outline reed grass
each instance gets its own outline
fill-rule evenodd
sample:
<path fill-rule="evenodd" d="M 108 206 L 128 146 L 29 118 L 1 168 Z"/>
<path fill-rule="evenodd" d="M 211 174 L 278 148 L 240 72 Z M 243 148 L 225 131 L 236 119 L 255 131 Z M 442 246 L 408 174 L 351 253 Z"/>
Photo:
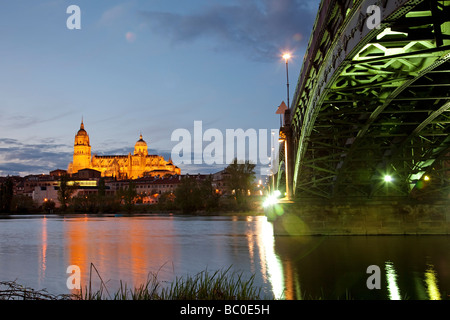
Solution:
<path fill-rule="evenodd" d="M 87 286 L 77 294 L 72 294 L 72 299 L 79 300 L 257 300 L 262 299 L 261 294 L 261 288 L 254 286 L 254 274 L 248 279 L 244 279 L 243 274 L 231 270 L 231 267 L 215 271 L 211 273 L 207 270 L 200 272 L 193 276 L 178 277 L 167 286 L 163 286 L 158 279 L 158 273 L 149 273 L 146 282 L 134 288 L 129 288 L 126 283 L 120 282 L 120 286 L 118 290 L 112 294 L 110 294 L 105 283 L 101 277 L 97 269 L 91 263 L 91 273 L 93 268 L 100 280 L 100 287 L 96 290 L 92 290 L 92 273 L 89 278 L 89 282 Z"/>
<path fill-rule="evenodd" d="M 184 278 L 178 277 L 169 287 L 165 288 L 161 291 L 160 296 L 163 300 L 257 300 L 261 299 L 261 288 L 254 287 L 254 274 L 249 279 L 245 280 L 242 273 L 230 272 L 230 268 L 224 270 L 220 270 L 210 273 L 206 270 L 199 273 L 194 276 L 188 276 Z"/>
<path fill-rule="evenodd" d="M 32 288 L 26 287 L 19 284 L 15 281 L 0 281 L 0 300 L 70 300 L 72 297 L 72 295 L 63 294 L 59 295 L 55 295 L 48 292 L 44 289 L 40 290 L 36 290 Z"/>

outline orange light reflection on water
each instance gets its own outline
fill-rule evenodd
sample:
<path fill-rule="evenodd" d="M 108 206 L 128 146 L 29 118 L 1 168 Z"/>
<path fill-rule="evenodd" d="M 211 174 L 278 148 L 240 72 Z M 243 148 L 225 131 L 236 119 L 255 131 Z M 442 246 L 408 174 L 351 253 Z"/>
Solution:
<path fill-rule="evenodd" d="M 146 241 L 151 234 L 158 230 L 147 230 L 146 224 L 142 224 L 139 219 L 134 218 L 118 217 L 117 221 L 97 219 L 93 224 L 93 218 L 82 217 L 66 219 L 65 230 L 68 252 L 67 264 L 80 266 L 81 272 L 81 284 L 83 291 L 91 280 L 94 288 L 100 289 L 102 279 L 109 291 L 115 292 L 122 280 L 130 289 L 146 282 L 150 273 L 157 273 L 167 261 L 167 257 L 172 257 L 174 253 L 170 241 L 164 241 L 164 236 L 152 236 L 152 242 Z M 91 269 L 91 262 L 96 267 Z M 110 277 L 110 273 L 114 274 L 114 278 Z"/>
<path fill-rule="evenodd" d="M 47 219 L 45 216 L 42 218 L 41 239 L 42 246 L 41 249 L 41 253 L 39 257 L 40 259 L 40 264 L 39 262 L 40 268 L 39 279 L 39 286 L 43 280 L 44 281 L 46 273 L 47 261 Z"/>

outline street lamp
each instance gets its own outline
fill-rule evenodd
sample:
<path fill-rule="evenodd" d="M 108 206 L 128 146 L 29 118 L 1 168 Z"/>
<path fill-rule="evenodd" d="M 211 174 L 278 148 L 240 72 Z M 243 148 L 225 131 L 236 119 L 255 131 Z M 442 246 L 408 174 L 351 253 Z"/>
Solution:
<path fill-rule="evenodd" d="M 290 150 L 290 146 L 288 146 L 290 142 L 289 134 L 290 118 L 286 122 L 286 117 L 284 117 L 284 126 L 286 131 L 280 131 L 280 141 L 284 141 L 285 149 L 285 165 L 286 187 L 286 195 L 288 200 L 292 200 L 292 179 L 290 176 L 291 173 L 290 162 L 292 160 L 289 154 Z M 289 94 L 289 81 L 288 66 L 288 62 L 291 57 L 291 53 L 285 52 L 282 57 L 285 61 L 286 67 L 287 92 L 287 109 L 285 112 L 290 109 Z"/>
<path fill-rule="evenodd" d="M 288 67 L 288 61 L 291 57 L 291 55 L 290 53 L 286 53 L 282 56 L 284 60 L 285 58 L 286 68 L 287 86 L 287 107 L 290 108 L 289 97 L 289 84 Z"/>

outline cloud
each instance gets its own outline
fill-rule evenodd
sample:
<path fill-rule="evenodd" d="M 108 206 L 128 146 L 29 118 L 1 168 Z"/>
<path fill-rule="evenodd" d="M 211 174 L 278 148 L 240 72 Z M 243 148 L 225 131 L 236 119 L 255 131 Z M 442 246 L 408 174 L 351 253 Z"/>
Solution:
<path fill-rule="evenodd" d="M 297 49 L 301 46 L 306 47 L 316 14 L 319 2 L 314 0 L 268 0 L 260 1 L 238 0 L 239 5 L 218 5 L 210 6 L 197 13 L 183 14 L 151 11 L 141 12 L 154 32 L 169 38 L 173 43 L 182 42 L 191 42 L 203 38 L 211 38 L 216 41 L 214 50 L 221 51 L 234 50 L 238 49 L 253 60 L 271 61 L 279 56 L 281 50 L 294 47 Z"/>
<path fill-rule="evenodd" d="M 0 146 L 1 144 L 10 145 L 21 145 L 21 144 L 18 140 L 9 138 L 0 138 Z"/>
<path fill-rule="evenodd" d="M 115 155 L 128 155 L 129 153 L 133 153 L 134 149 L 134 146 L 130 147 L 127 147 L 111 148 L 104 150 L 94 150 L 92 151 L 92 155 L 96 154 L 96 155 L 100 156 Z"/>
<path fill-rule="evenodd" d="M 74 114 L 79 114 L 79 111 L 72 110 L 68 110 L 63 112 L 53 112 L 53 115 L 48 115 L 47 112 L 44 116 L 32 114 L 26 111 L 22 112 L 17 111 L 9 114 L 3 115 L 5 124 L 4 123 L 3 127 L 14 129 L 19 128 L 29 128 L 40 125 L 48 123 L 56 123 L 62 119 L 63 119 Z M 0 143 L 3 141 L 0 139 Z"/>
<path fill-rule="evenodd" d="M 99 21 L 100 25 L 103 25 L 108 26 L 113 24 L 117 22 L 117 20 L 121 18 L 126 12 L 126 9 L 124 5 L 117 5 L 111 8 L 110 8 L 103 13 Z"/>
<path fill-rule="evenodd" d="M 27 144 L 15 139 L 4 138 L 0 140 L 0 175 L 22 175 L 47 173 L 50 171 L 58 168 L 62 169 L 66 169 L 68 164 L 72 159 L 72 154 L 67 147 L 67 146 L 59 144 L 47 144 L 43 143 L 35 144 Z"/>
<path fill-rule="evenodd" d="M 24 176 L 32 174 L 38 174 L 47 173 L 50 171 L 46 165 L 39 165 L 27 163 L 6 162 L 8 163 L 0 163 L 0 171 L 1 175 L 6 176 L 6 175 L 15 176 Z"/>

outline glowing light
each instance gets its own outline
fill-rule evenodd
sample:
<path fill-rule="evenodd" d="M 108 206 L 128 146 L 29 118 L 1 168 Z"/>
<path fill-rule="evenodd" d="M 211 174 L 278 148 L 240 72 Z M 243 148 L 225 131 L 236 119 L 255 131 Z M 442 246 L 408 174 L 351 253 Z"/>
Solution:
<path fill-rule="evenodd" d="M 392 176 L 388 175 L 385 175 L 384 177 L 384 181 L 387 182 L 392 182 L 393 178 L 392 180 Z"/>
<path fill-rule="evenodd" d="M 265 208 L 273 205 L 277 203 L 277 199 L 273 195 L 269 195 L 271 196 L 268 196 L 266 200 L 263 203 L 263 207 Z"/>
<path fill-rule="evenodd" d="M 408 36 L 408 33 L 394 31 L 390 28 L 385 28 L 381 33 L 376 36 L 377 40 L 379 40 L 386 36 L 393 35 L 403 35 Z"/>
<path fill-rule="evenodd" d="M 429 296 L 431 300 L 441 300 L 441 296 L 438 287 L 437 282 L 436 273 L 434 270 L 433 265 L 429 264 L 427 269 L 425 273 L 425 281 L 427 285 L 427 289 Z"/>
<path fill-rule="evenodd" d="M 283 54 L 282 58 L 283 56 L 283 59 L 288 60 L 291 58 L 291 54 L 290 53 L 287 53 Z"/>
<path fill-rule="evenodd" d="M 426 175 L 425 175 L 423 179 L 425 181 L 429 181 L 430 179 L 430 177 Z"/>
<path fill-rule="evenodd" d="M 264 279 L 269 281 L 272 287 L 272 291 L 275 299 L 283 299 L 284 297 L 285 288 L 284 283 L 285 283 L 283 271 L 283 266 L 279 257 L 276 253 L 274 247 L 274 241 L 275 241 L 272 224 L 266 220 L 263 220 L 261 227 L 261 232 L 258 232 L 258 241 L 260 249 L 263 258 L 261 262 L 262 271 Z"/>
<path fill-rule="evenodd" d="M 400 292 L 397 283 L 397 275 L 393 265 L 393 263 L 388 261 L 385 266 L 386 271 L 386 275 L 388 287 L 389 297 L 392 300 L 401 300 Z"/>
<path fill-rule="evenodd" d="M 265 208 L 273 205 L 279 202 L 277 198 L 281 195 L 281 192 L 279 190 L 275 190 L 273 194 L 268 196 L 266 199 L 263 203 L 263 207 Z"/>

